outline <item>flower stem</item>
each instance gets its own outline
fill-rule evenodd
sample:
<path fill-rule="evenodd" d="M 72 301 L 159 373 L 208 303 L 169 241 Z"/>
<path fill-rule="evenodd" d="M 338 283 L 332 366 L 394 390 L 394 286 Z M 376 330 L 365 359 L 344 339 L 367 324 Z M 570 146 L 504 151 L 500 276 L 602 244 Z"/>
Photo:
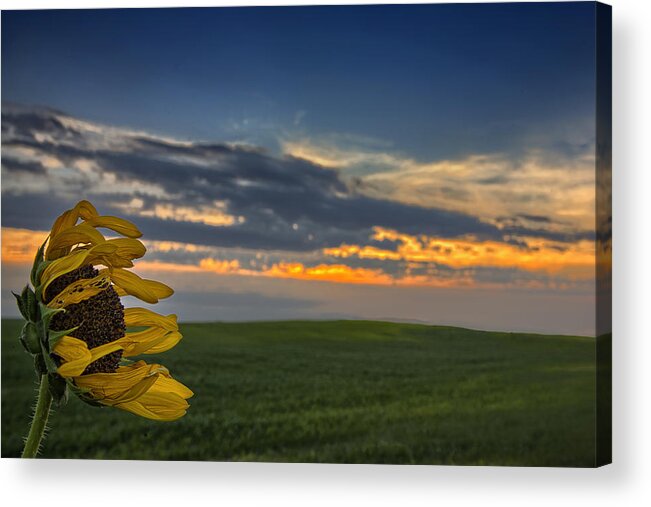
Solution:
<path fill-rule="evenodd" d="M 46 426 L 49 415 L 52 402 L 52 396 L 49 390 L 48 376 L 45 373 L 41 378 L 36 407 L 34 413 L 29 432 L 21 458 L 35 458 L 39 450 L 40 445 L 45 433 Z"/>

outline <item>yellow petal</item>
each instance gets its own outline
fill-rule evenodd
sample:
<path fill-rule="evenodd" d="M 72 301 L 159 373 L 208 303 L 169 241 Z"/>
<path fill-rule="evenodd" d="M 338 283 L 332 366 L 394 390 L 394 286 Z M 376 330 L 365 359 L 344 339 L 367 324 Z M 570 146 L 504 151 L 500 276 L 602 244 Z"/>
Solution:
<path fill-rule="evenodd" d="M 109 354 L 117 351 L 122 350 L 123 346 L 118 340 L 112 342 L 95 347 L 90 350 L 92 362 L 97 360 Z"/>
<path fill-rule="evenodd" d="M 115 373 L 99 373 L 84 375 L 75 378 L 75 383 L 80 387 L 88 390 L 88 394 L 95 399 L 106 405 L 127 402 L 137 398 L 147 391 L 161 374 L 169 374 L 167 370 L 160 365 L 154 364 L 148 365 L 141 360 L 132 365 L 119 367 Z"/>
<path fill-rule="evenodd" d="M 70 251 L 70 247 L 80 243 L 87 244 L 96 245 L 104 242 L 105 240 L 102 234 L 95 229 L 85 224 L 80 224 L 64 230 L 55 236 L 51 237 L 48 246 L 46 253 L 45 258 L 49 260 L 56 259 L 66 254 Z"/>
<path fill-rule="evenodd" d="M 172 393 L 146 393 L 135 400 L 127 402 L 116 404 L 115 407 L 132 413 L 139 416 L 158 421 L 174 421 L 184 416 L 189 408 L 189 404 L 181 397 Z"/>
<path fill-rule="evenodd" d="M 144 256 L 146 252 L 146 248 L 142 242 L 136 239 L 126 238 L 118 238 L 114 239 L 108 240 L 109 243 L 117 247 L 115 254 L 118 256 L 128 260 L 138 259 Z"/>
<path fill-rule="evenodd" d="M 175 293 L 172 288 L 161 282 L 147 279 L 142 279 L 149 291 L 151 291 L 159 300 L 164 299 L 169 297 Z"/>
<path fill-rule="evenodd" d="M 144 282 L 144 280 L 134 273 L 123 269 L 113 269 L 111 272 L 111 278 L 114 283 L 123 289 L 127 294 L 132 295 L 148 303 L 154 304 L 158 302 L 158 299 L 154 293 L 150 291 Z"/>
<path fill-rule="evenodd" d="M 149 280 L 143 279 L 144 283 L 151 292 L 156 295 L 159 300 L 173 295 L 174 291 L 168 286 L 160 282 Z M 115 284 L 114 288 L 119 296 L 122 297 L 130 295 L 130 294 L 120 287 Z"/>
<path fill-rule="evenodd" d="M 113 288 L 118 296 L 123 297 L 128 296 L 128 293 L 115 284 L 113 287 Z"/>
<path fill-rule="evenodd" d="M 87 200 L 83 200 L 78 202 L 75 208 L 78 212 L 80 217 L 85 220 L 89 220 L 90 218 L 98 216 L 98 213 L 94 206 Z"/>
<path fill-rule="evenodd" d="M 156 281 L 143 279 L 134 273 L 123 269 L 113 269 L 111 273 L 111 277 L 114 283 L 119 287 L 123 289 L 126 294 L 134 296 L 144 301 L 152 304 L 157 303 L 159 299 L 168 297 L 173 294 L 173 290 L 165 284 Z"/>
<path fill-rule="evenodd" d="M 149 392 L 173 393 L 185 399 L 191 398 L 195 394 L 188 387 L 173 378 L 168 373 L 167 375 L 161 374 L 154 385 Z"/>
<path fill-rule="evenodd" d="M 125 309 L 125 322 L 127 327 L 142 326 L 155 326 L 160 327 L 169 331 L 178 331 L 177 317 L 175 314 L 164 316 L 158 314 L 148 309 L 135 307 Z"/>
<path fill-rule="evenodd" d="M 69 285 L 49 302 L 47 306 L 50 308 L 64 308 L 72 304 L 76 304 L 96 295 L 110 287 L 111 283 L 109 271 L 107 268 L 99 272 L 97 277 L 86 279 L 81 279 Z"/>
<path fill-rule="evenodd" d="M 105 405 L 109 406 L 113 406 L 119 403 L 123 403 L 132 401 L 140 397 L 150 389 L 160 374 L 156 373 L 135 381 L 127 387 L 119 391 L 115 390 L 107 392 L 106 388 L 95 391 L 91 390 L 95 399 Z M 74 380 L 79 385 L 78 379 L 84 379 L 89 375 L 85 375 Z M 105 374 L 110 375 L 117 376 L 117 373 Z"/>
<path fill-rule="evenodd" d="M 93 216 L 85 220 L 87 224 L 93 227 L 100 227 L 107 228 L 129 238 L 137 238 L 142 236 L 142 234 L 134 224 L 124 219 L 111 216 Z"/>
<path fill-rule="evenodd" d="M 67 229 L 74 226 L 78 219 L 79 214 L 77 208 L 66 211 L 61 215 L 57 218 L 52 228 L 50 233 L 50 237 L 54 237 L 62 232 Z"/>
<path fill-rule="evenodd" d="M 63 257 L 50 262 L 41 275 L 42 294 L 45 294 L 46 289 L 55 279 L 72 271 L 86 264 L 91 264 L 96 261 L 102 262 L 116 251 L 116 247 L 107 242 L 105 242 L 88 249 L 80 249 L 69 254 Z"/>
<path fill-rule="evenodd" d="M 63 362 L 56 371 L 63 377 L 79 377 L 87 367 L 93 362 L 111 353 L 122 349 L 122 344 L 118 341 L 107 343 L 89 350 L 86 342 L 71 336 L 63 336 L 56 344 L 52 352 L 59 356 Z"/>
<path fill-rule="evenodd" d="M 64 361 L 58 368 L 57 371 L 62 377 L 75 377 L 82 374 L 85 369 L 93 360 L 92 355 L 84 341 L 70 336 L 64 336 L 59 339 L 52 351 Z"/>
<path fill-rule="evenodd" d="M 122 343 L 124 352 L 124 357 L 132 357 L 143 353 L 151 347 L 165 340 L 166 335 L 172 332 L 159 327 L 150 327 L 142 331 L 134 332 L 127 332 L 124 337 L 120 338 L 120 342 Z"/>
<path fill-rule="evenodd" d="M 122 344 L 124 352 L 123 357 L 131 357 L 143 354 L 161 353 L 170 349 L 176 345 L 183 336 L 175 331 L 171 331 L 158 327 L 152 327 L 138 332 L 126 333 L 124 337 L 119 340 Z"/>
<path fill-rule="evenodd" d="M 170 349 L 177 345 L 179 341 L 183 338 L 182 334 L 178 332 L 171 332 L 165 336 L 165 339 L 153 345 L 147 349 L 144 353 L 149 354 L 157 354 L 165 352 Z"/>
<path fill-rule="evenodd" d="M 193 392 L 181 383 L 172 378 L 168 375 L 160 375 L 148 391 L 137 398 L 128 402 L 116 404 L 115 407 L 128 411 L 140 416 L 155 420 L 166 421 L 176 420 L 185 414 L 189 406 L 186 399 L 193 396 Z"/>
<path fill-rule="evenodd" d="M 89 219 L 98 215 L 98 214 L 94 206 L 88 200 L 82 200 L 76 204 L 74 208 L 66 211 L 57 218 L 51 230 L 50 237 L 54 237 L 69 228 L 74 226 L 80 216 L 84 219 Z"/>
<path fill-rule="evenodd" d="M 143 244 L 139 240 L 124 238 L 107 240 L 106 243 L 114 247 L 113 251 L 104 255 L 96 257 L 95 262 L 109 267 L 122 268 L 129 268 L 134 266 L 132 260 L 143 256 L 146 250 Z M 82 247 L 77 247 L 81 249 Z"/>
<path fill-rule="evenodd" d="M 57 278 L 81 267 L 86 261 L 89 255 L 89 250 L 84 251 L 82 250 L 53 261 L 46 267 L 41 275 L 42 294 L 44 294 L 48 286 Z"/>
<path fill-rule="evenodd" d="M 100 264 L 108 267 L 123 268 L 129 268 L 133 267 L 133 263 L 129 260 L 119 256 L 114 252 L 113 253 L 96 257 L 94 261 L 95 264 Z"/>

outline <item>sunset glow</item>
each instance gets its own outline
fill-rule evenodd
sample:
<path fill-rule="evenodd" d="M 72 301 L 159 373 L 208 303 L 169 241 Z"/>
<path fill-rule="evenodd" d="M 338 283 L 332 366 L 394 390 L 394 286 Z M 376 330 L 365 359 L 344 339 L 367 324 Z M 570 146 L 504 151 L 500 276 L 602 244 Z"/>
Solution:
<path fill-rule="evenodd" d="M 373 246 L 347 245 L 323 250 L 325 254 L 341 258 L 357 257 L 361 259 L 400 260 L 423 263 L 432 262 L 457 268 L 482 266 L 489 267 L 516 267 L 530 271 L 541 271 L 551 273 L 563 273 L 580 278 L 593 277 L 595 265 L 594 241 L 582 241 L 568 245 L 529 238 L 523 238 L 527 243 L 527 248 L 498 242 L 463 240 L 447 240 L 425 236 L 418 237 L 376 227 L 375 233 L 371 238 L 379 241 L 386 240 L 399 243 L 395 251 L 383 250 Z"/>
<path fill-rule="evenodd" d="M 195 253 L 198 257 L 196 263 L 177 263 L 154 260 L 136 261 L 136 271 L 207 272 L 223 275 L 266 277 L 354 284 L 447 287 L 498 287 L 496 283 L 480 283 L 475 280 L 472 269 L 480 267 L 508 268 L 514 266 L 527 271 L 564 275 L 568 280 L 566 287 L 574 280 L 584 280 L 594 276 L 595 265 L 594 244 L 586 240 L 562 248 L 557 244 L 531 240 L 527 248 L 495 242 L 464 240 L 446 240 L 424 236 L 417 237 L 377 227 L 369 240 L 394 242 L 398 245 L 394 251 L 367 245 L 343 245 L 322 250 L 325 256 L 340 259 L 339 263 L 310 265 L 302 263 L 282 261 L 256 268 L 246 267 L 237 259 L 223 259 L 201 256 L 212 252 L 211 248 L 201 245 L 152 241 L 145 243 L 152 254 L 171 252 Z M 34 250 L 47 238 L 47 232 L 8 228 L 2 228 L 2 262 L 13 264 L 31 264 Z M 407 266 L 405 273 L 392 275 L 380 268 L 372 269 L 350 266 L 345 263 L 353 259 L 406 262 Z M 453 278 L 437 277 L 437 269 L 429 269 L 427 274 L 412 274 L 414 268 L 424 266 L 445 266 L 462 270 Z M 543 286 L 542 282 L 527 282 L 526 287 Z"/>
<path fill-rule="evenodd" d="M 142 11 L 116 11 L 113 15 L 125 21 L 116 39 L 115 22 L 95 11 L 19 11 L 8 13 L 3 38 L 2 173 L 2 267 L 8 290 L 18 290 L 53 219 L 81 199 L 92 201 L 103 215 L 121 216 L 139 225 L 148 258 L 135 261 L 134 270 L 156 280 L 161 272 L 175 280 L 174 310 L 181 320 L 382 318 L 486 328 L 593 333 L 596 271 L 607 273 L 610 252 L 599 252 L 601 265 L 596 265 L 597 222 L 607 231 L 609 215 L 596 217 L 597 202 L 595 112 L 594 8 L 579 3 L 565 6 L 567 16 L 552 15 L 553 7 L 534 6 L 525 14 L 515 14 L 509 4 L 495 4 L 480 17 L 464 14 L 471 6 L 397 6 L 254 9 L 159 10 L 155 24 L 141 23 Z M 16 313 L 13 295 L 6 289 L 3 311 Z M 513 30 L 526 33 L 513 45 Z"/>

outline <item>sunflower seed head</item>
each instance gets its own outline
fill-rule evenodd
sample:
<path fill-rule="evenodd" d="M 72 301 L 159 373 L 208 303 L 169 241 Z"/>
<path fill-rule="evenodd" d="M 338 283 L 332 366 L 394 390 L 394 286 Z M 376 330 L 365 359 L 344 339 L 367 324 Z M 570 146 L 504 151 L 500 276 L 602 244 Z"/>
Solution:
<path fill-rule="evenodd" d="M 112 342 L 124 336 L 126 329 L 124 318 L 124 308 L 118 295 L 111 286 L 98 294 L 77 304 L 72 304 L 66 307 L 66 311 L 53 316 L 49 328 L 54 331 L 58 331 L 78 327 L 69 335 L 85 341 L 90 348 Z M 48 302 L 71 283 L 83 278 L 95 278 L 99 272 L 89 264 L 56 279 L 48 288 L 45 295 L 45 301 Z M 91 363 L 85 370 L 83 374 L 98 373 L 108 373 L 115 372 L 120 362 L 122 352 L 118 351 L 107 355 Z"/>

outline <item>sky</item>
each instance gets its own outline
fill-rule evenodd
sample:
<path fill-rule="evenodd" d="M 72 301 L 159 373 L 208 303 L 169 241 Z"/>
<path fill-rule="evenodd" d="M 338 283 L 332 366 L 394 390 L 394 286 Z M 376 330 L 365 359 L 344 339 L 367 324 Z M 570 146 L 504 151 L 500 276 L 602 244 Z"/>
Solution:
<path fill-rule="evenodd" d="M 251 320 L 356 318 L 412 321 L 495 330 L 595 335 L 595 6 L 583 3 L 175 9 L 2 11 L 2 316 L 18 315 L 9 291 L 23 286 L 35 247 L 44 240 L 55 217 L 83 197 L 92 201 L 101 213 L 122 216 L 139 224 L 149 254 L 135 265 L 140 275 L 168 282 L 177 292 L 162 307 L 186 320 Z"/>

